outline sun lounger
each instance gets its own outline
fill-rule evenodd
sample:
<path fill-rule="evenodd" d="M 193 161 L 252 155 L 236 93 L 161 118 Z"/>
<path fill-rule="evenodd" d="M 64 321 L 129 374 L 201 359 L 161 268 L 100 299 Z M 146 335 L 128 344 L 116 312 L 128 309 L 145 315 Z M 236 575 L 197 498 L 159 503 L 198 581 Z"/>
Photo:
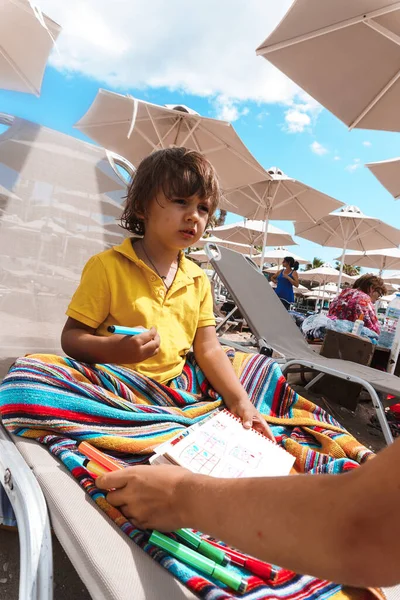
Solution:
<path fill-rule="evenodd" d="M 292 366 L 302 366 L 319 373 L 318 379 L 327 374 L 359 384 L 369 393 L 387 444 L 393 443 L 393 438 L 385 414 L 380 395 L 395 395 L 394 404 L 400 396 L 400 377 L 349 361 L 322 357 L 309 346 L 293 320 L 283 306 L 264 276 L 254 264 L 241 254 L 213 244 L 207 244 L 205 248 L 213 267 L 230 293 L 256 339 L 260 350 L 267 353 L 271 348 L 285 357 L 285 364 L 281 366 L 284 373 Z"/>

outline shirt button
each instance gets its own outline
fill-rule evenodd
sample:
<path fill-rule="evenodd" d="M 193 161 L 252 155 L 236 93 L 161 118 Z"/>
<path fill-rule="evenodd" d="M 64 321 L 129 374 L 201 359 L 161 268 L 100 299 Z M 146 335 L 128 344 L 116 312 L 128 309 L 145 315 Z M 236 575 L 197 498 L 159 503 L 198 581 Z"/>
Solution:
<path fill-rule="evenodd" d="M 150 275 L 150 279 L 153 283 L 156 279 L 156 278 L 153 274 L 151 277 Z"/>
<path fill-rule="evenodd" d="M 164 292 L 165 294 L 164 290 L 160 289 L 159 291 L 159 295 L 160 297 L 164 297 Z"/>

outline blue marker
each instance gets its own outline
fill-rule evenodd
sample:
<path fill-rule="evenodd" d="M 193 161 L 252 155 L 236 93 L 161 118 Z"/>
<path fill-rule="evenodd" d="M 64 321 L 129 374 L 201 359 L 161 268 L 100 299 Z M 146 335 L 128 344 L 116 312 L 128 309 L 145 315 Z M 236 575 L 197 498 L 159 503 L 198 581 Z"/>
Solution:
<path fill-rule="evenodd" d="M 149 330 L 139 326 L 140 327 L 134 327 L 134 328 L 115 325 L 110 325 L 112 326 L 108 326 L 107 330 L 111 333 L 117 334 L 134 336 L 145 332 Z"/>

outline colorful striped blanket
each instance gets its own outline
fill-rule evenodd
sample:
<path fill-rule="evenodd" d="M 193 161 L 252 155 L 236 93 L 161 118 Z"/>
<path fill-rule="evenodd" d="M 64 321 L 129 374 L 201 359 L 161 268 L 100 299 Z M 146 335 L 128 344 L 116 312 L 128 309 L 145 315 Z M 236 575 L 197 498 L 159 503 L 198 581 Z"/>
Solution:
<path fill-rule="evenodd" d="M 12 433 L 35 440 L 47 446 L 50 452 L 60 459 L 94 501 L 133 541 L 202 599 L 211 600 L 236 597 L 234 593 L 217 582 L 200 574 L 149 543 L 149 534 L 134 528 L 118 510 L 108 504 L 103 493 L 97 489 L 76 448 L 79 442 L 86 440 L 111 455 L 125 465 L 147 462 L 154 448 L 188 426 L 203 418 L 221 405 L 221 398 L 209 385 L 192 355 L 188 355 L 183 374 L 165 386 L 133 371 L 112 364 L 88 365 L 68 358 L 49 355 L 33 355 L 17 360 L 0 387 L 0 412 L 4 426 Z M 267 357 L 230 351 L 228 354 L 239 377 L 254 404 L 266 417 L 279 444 L 296 457 L 295 468 L 298 473 L 340 473 L 355 468 L 371 456 L 371 452 L 358 442 L 321 408 L 301 397 L 288 386 L 277 364 Z M 287 574 L 279 579 L 279 583 L 266 582 L 242 570 L 248 584 L 247 592 L 240 597 L 246 599 L 277 598 L 281 600 L 310 598 L 371 598 L 371 592 L 356 590 L 349 591 L 336 584 L 306 576 Z"/>

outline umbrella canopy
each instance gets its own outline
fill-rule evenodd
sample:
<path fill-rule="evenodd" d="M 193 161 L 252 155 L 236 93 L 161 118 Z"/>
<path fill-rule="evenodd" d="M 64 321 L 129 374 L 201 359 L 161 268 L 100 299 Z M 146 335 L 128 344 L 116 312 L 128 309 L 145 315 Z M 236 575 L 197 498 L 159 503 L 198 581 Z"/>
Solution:
<path fill-rule="evenodd" d="M 251 246 L 247 244 L 236 243 L 227 240 L 223 240 L 214 236 L 210 236 L 207 238 L 202 238 L 194 245 L 197 247 L 202 248 L 208 243 L 214 243 L 230 249 L 239 253 L 249 255 L 251 251 Z"/>
<path fill-rule="evenodd" d="M 183 106 L 179 106 L 174 109 L 152 104 L 141 100 L 100 89 L 93 103 L 87 112 L 76 124 L 77 128 L 102 146 L 117 153 L 126 158 L 136 167 L 142 159 L 156 150 L 173 146 L 181 146 L 202 152 L 210 161 L 216 170 L 223 188 L 232 188 L 256 182 L 265 177 L 265 170 L 250 153 L 239 137 L 230 123 L 223 121 L 203 117 Z"/>
<path fill-rule="evenodd" d="M 285 247 L 279 247 L 274 249 L 266 249 L 263 257 L 265 262 L 274 263 L 279 265 L 285 257 L 291 257 L 300 264 L 309 264 L 310 261 L 306 260 L 301 257 L 296 255 Z M 262 257 L 262 254 L 258 254 L 260 255 L 253 256 L 253 259 Z"/>
<path fill-rule="evenodd" d="M 366 165 L 379 181 L 395 199 L 400 199 L 400 158 L 396 158 L 394 159 L 386 160 L 384 161 L 366 164 Z"/>
<path fill-rule="evenodd" d="M 332 267 L 329 263 L 326 263 L 320 267 L 306 271 L 302 271 L 298 273 L 300 280 L 318 282 L 323 286 L 331 282 L 339 284 L 340 274 L 338 270 Z M 353 283 L 353 279 L 345 274 L 342 274 L 342 282 L 347 282 L 351 284 Z"/>
<path fill-rule="evenodd" d="M 325 285 L 319 286 L 312 288 L 311 292 L 315 293 L 324 292 L 322 293 L 329 295 L 327 294 L 335 295 L 339 293 L 340 293 L 341 289 L 335 283 L 331 282 L 330 282 Z"/>
<path fill-rule="evenodd" d="M 43 77 L 48 57 L 55 41 L 61 31 L 61 27 L 27 0 L 0 0 L 0 88 L 21 92 L 28 92 L 39 96 Z"/>
<path fill-rule="evenodd" d="M 212 232 L 216 237 L 234 242 L 250 244 L 251 246 L 262 245 L 264 236 L 264 221 L 248 220 L 246 221 L 240 221 L 232 224 L 219 226 L 212 229 Z M 270 224 L 268 226 L 268 238 L 272 245 L 297 245 L 290 234 Z"/>
<path fill-rule="evenodd" d="M 385 276 L 384 280 L 385 284 L 389 283 L 390 284 L 396 285 L 400 285 L 400 273 L 395 273 L 395 274 L 387 276 Z"/>
<path fill-rule="evenodd" d="M 340 271 L 340 275 L 342 274 L 346 251 L 350 249 L 362 251 L 377 249 L 390 246 L 397 247 L 400 243 L 400 230 L 384 223 L 378 219 L 364 215 L 357 206 L 345 206 L 336 213 L 332 213 L 315 224 L 308 222 L 295 222 L 295 233 L 299 236 L 324 246 L 343 248 Z M 341 280 L 339 277 L 339 286 Z"/>
<path fill-rule="evenodd" d="M 378 269 L 381 274 L 384 270 L 393 269 L 400 269 L 400 249 L 396 248 L 385 248 L 387 249 L 373 250 L 365 252 L 346 252 L 344 259 L 346 264 L 351 265 L 356 265 L 362 267 Z M 336 260 L 340 261 L 342 257 L 338 257 Z"/>
<path fill-rule="evenodd" d="M 276 167 L 273 167 L 267 171 L 267 177 L 261 181 L 234 189 L 224 191 L 224 197 L 219 207 L 233 212 L 248 219 L 275 220 L 310 220 L 314 222 L 333 211 L 341 207 L 343 203 L 301 182 L 289 177 Z"/>
<path fill-rule="evenodd" d="M 257 49 L 257 54 L 262 55 L 351 128 L 357 127 L 361 128 L 394 131 L 400 131 L 400 113 L 398 109 L 400 98 L 400 3 L 396 0 L 358 0 L 354 2 L 346 0 L 296 0 L 284 18 L 272 33 Z"/>
<path fill-rule="evenodd" d="M 209 259 L 207 255 L 203 250 L 198 250 L 200 251 L 194 251 L 187 254 L 187 256 L 200 263 L 208 263 Z"/>

